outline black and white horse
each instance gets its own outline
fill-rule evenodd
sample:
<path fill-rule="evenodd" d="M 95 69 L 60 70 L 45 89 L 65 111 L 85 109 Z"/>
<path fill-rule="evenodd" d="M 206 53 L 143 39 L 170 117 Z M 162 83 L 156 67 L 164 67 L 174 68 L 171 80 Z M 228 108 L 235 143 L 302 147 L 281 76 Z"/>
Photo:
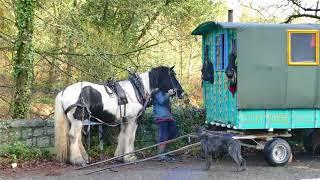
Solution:
<path fill-rule="evenodd" d="M 120 122 L 121 120 L 121 130 L 118 136 L 118 142 L 115 154 L 117 156 L 134 151 L 134 144 L 137 125 L 136 121 L 139 113 L 143 108 L 143 104 L 139 102 L 133 83 L 128 80 L 120 81 L 118 82 L 126 94 L 128 102 L 125 107 L 126 109 L 126 121 L 122 122 L 121 111 L 118 102 L 118 98 L 115 96 L 110 96 L 106 90 L 104 85 L 96 84 L 88 82 L 79 82 L 67 87 L 56 96 L 55 103 L 55 147 L 58 160 L 65 162 L 69 161 L 71 164 L 78 165 L 83 165 L 88 162 L 88 155 L 82 143 L 82 129 L 83 125 L 82 121 L 84 118 L 86 111 L 90 111 L 91 115 L 98 118 L 107 123 Z M 176 92 L 176 96 L 182 98 L 183 90 L 175 75 L 173 68 L 161 66 L 152 69 L 149 71 L 144 73 L 138 74 L 146 94 L 150 94 L 154 91 L 158 89 L 165 91 L 172 89 Z M 136 160 L 135 155 L 128 155 L 123 157 L 123 161 L 128 162 Z M 124 110 L 122 106 L 122 113 Z M 110 91 L 112 89 L 106 89 Z"/>

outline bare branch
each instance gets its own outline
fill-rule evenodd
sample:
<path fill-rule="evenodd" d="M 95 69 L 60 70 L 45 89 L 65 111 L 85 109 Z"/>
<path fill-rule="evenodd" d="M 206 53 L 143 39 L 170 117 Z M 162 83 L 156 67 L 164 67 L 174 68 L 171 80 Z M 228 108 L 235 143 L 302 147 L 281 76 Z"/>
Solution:
<path fill-rule="evenodd" d="M 316 8 L 307 8 L 302 6 L 299 1 L 293 0 L 288 0 L 291 2 L 296 6 L 299 7 L 299 8 L 304 10 L 305 11 L 320 11 L 320 9 Z"/>
<path fill-rule="evenodd" d="M 257 12 L 266 20 L 267 19 L 261 11 L 261 10 L 258 9 L 253 7 L 253 6 L 250 5 L 250 6 L 243 4 L 241 4 L 241 6 L 251 9 Z"/>
<path fill-rule="evenodd" d="M 0 38 L 6 41 L 7 42 L 14 44 L 15 40 L 14 42 L 13 38 L 6 34 L 2 32 L 0 32 Z"/>
<path fill-rule="evenodd" d="M 151 41 L 147 41 L 147 42 L 143 44 L 143 46 L 131 51 L 126 52 L 117 54 L 105 53 L 98 53 L 92 54 L 86 53 L 68 52 L 62 52 L 64 51 L 58 52 L 52 52 L 36 50 L 37 53 L 43 55 L 64 55 L 69 56 L 67 55 L 73 56 L 90 57 L 101 57 L 120 56 L 127 56 L 127 55 L 142 51 L 158 45 L 166 42 L 170 40 L 166 40 L 159 42 L 145 46 L 146 44 L 147 43 Z"/>
<path fill-rule="evenodd" d="M 0 99 L 10 105 L 11 104 L 10 101 L 1 96 L 0 95 Z"/>
<path fill-rule="evenodd" d="M 0 88 L 7 88 L 11 89 L 15 87 L 3 85 L 0 85 Z"/>
<path fill-rule="evenodd" d="M 0 51 L 13 51 L 15 49 L 12 47 L 0 47 Z"/>
<path fill-rule="evenodd" d="M 1 16 L 0 17 L 0 18 L 5 20 L 6 21 L 11 22 L 9 23 L 15 24 L 15 21 L 11 19 Z"/>
<path fill-rule="evenodd" d="M 78 79 L 69 74 L 53 63 L 46 57 L 44 56 L 42 56 L 50 65 L 56 68 L 63 73 L 73 79 L 77 81 L 78 81 Z M 61 60 L 59 58 L 56 59 Z"/>
<path fill-rule="evenodd" d="M 289 16 L 286 21 L 282 22 L 285 23 L 289 23 L 293 21 L 293 20 L 298 18 L 305 17 L 317 19 L 319 19 L 320 21 L 320 17 L 316 15 L 308 14 L 294 14 L 290 16 Z"/>
<path fill-rule="evenodd" d="M 164 5 L 156 11 L 150 19 L 145 25 L 142 29 L 140 34 L 137 39 L 137 42 L 141 40 L 143 36 L 144 37 L 145 36 L 147 31 L 149 30 L 152 25 L 157 19 L 158 17 L 161 13 L 161 9 L 169 5 L 172 1 L 170 0 L 166 0 Z"/>

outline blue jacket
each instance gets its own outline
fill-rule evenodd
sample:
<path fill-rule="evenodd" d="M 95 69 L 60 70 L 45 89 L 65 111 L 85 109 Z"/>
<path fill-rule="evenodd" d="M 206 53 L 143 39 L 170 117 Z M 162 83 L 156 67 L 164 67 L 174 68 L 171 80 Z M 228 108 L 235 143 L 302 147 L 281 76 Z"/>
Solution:
<path fill-rule="evenodd" d="M 171 108 L 170 97 L 164 92 L 159 90 L 155 92 L 152 97 L 153 101 L 153 116 L 155 120 L 160 119 L 171 119 L 173 118 L 171 112 Z"/>

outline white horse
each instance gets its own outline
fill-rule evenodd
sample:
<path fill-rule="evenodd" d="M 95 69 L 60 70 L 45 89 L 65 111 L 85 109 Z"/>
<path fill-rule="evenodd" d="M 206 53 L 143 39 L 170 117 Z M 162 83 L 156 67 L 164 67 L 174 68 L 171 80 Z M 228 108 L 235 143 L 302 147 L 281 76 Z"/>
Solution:
<path fill-rule="evenodd" d="M 119 81 L 119 85 L 124 89 L 128 102 L 125 107 L 119 106 L 117 96 L 111 96 L 107 91 L 111 92 L 111 89 L 103 85 L 86 82 L 79 82 L 67 87 L 56 96 L 55 103 L 55 148 L 58 160 L 76 165 L 85 165 L 88 161 L 89 157 L 82 143 L 81 137 L 82 127 L 83 127 L 82 120 L 89 118 L 91 115 L 107 123 L 121 122 L 121 130 L 118 136 L 118 144 L 114 155 L 119 156 L 134 151 L 134 144 L 137 125 L 136 121 L 141 110 L 143 110 L 143 104 L 139 99 L 137 91 L 137 83 L 127 80 Z M 149 95 L 155 90 L 159 89 L 165 91 L 174 90 L 179 98 L 181 98 L 183 93 L 180 83 L 176 79 L 173 67 L 171 68 L 161 66 L 156 68 L 151 69 L 151 71 L 139 74 L 136 79 L 139 81 L 144 91 L 143 97 L 147 97 Z M 136 160 L 135 154 L 123 156 L 123 161 L 128 162 Z M 122 116 L 125 109 L 125 120 L 123 120 Z"/>

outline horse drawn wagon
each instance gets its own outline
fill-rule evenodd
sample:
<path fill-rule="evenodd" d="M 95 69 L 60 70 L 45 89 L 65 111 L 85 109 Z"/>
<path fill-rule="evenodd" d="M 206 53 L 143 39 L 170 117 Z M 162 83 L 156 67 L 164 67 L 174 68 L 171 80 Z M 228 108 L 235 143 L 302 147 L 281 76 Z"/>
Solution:
<path fill-rule="evenodd" d="M 289 137 L 291 129 L 311 129 L 320 127 L 320 99 L 319 38 L 320 25 L 311 24 L 272 24 L 238 23 L 227 22 L 223 23 L 213 22 L 205 22 L 197 27 L 191 34 L 196 35 L 202 35 L 203 70 L 202 68 L 203 84 L 202 82 L 204 104 L 206 111 L 206 123 L 211 125 L 224 127 L 233 131 L 241 132 L 249 136 L 242 138 L 254 140 L 257 144 L 256 148 L 264 149 L 266 159 L 269 164 L 276 166 L 285 164 L 290 160 L 291 149 L 288 143 L 280 137 Z"/>

